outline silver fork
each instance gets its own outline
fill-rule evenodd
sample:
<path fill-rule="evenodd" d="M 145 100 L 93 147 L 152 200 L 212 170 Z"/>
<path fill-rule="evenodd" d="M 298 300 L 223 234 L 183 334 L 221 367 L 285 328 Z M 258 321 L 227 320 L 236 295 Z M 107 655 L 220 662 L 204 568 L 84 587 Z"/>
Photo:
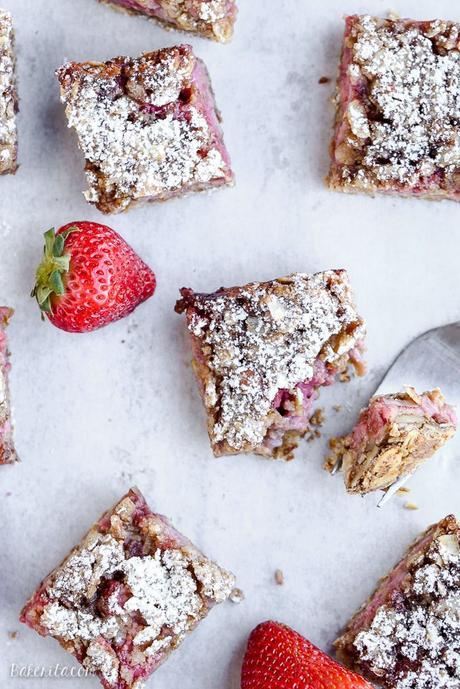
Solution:
<path fill-rule="evenodd" d="M 428 331 L 414 340 L 402 351 L 388 370 L 376 391 L 373 395 L 382 395 L 401 391 L 405 385 L 413 386 L 419 393 L 439 387 L 449 403 L 460 409 L 460 321 Z M 382 508 L 412 476 L 408 475 L 398 479 L 387 489 L 377 506 Z M 453 457 L 460 455 L 460 432 L 441 450 Z M 335 473 L 342 467 L 339 459 L 331 473 Z"/>

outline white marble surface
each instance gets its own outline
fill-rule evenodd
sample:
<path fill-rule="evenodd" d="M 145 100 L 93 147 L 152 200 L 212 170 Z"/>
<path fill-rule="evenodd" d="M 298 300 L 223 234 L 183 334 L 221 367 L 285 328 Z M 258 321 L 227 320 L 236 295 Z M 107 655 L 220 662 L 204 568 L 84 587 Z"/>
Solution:
<path fill-rule="evenodd" d="M 410 339 L 428 328 L 459 319 L 459 207 L 453 204 L 341 196 L 323 187 L 332 114 L 329 101 L 334 85 L 318 86 L 320 76 L 335 76 L 344 11 L 386 13 L 387 1 L 280 0 L 270 13 L 264 0 L 243 0 L 233 44 L 226 46 L 189 38 L 209 67 L 225 123 L 225 136 L 238 177 L 235 189 L 139 209 L 108 220 L 158 272 L 158 293 L 129 318 L 88 336 L 67 335 L 42 322 L 29 294 L 42 245 L 42 231 L 76 219 L 102 220 L 103 216 L 83 202 L 82 159 L 66 126 L 53 72 L 66 58 L 103 60 L 119 54 L 135 54 L 189 39 L 163 30 L 146 20 L 122 15 L 92 0 L 2 0 L 14 14 L 17 31 L 21 109 L 19 120 L 21 166 L 16 176 L 0 178 L 0 300 L 17 308 L 10 332 L 13 355 L 12 385 L 16 415 L 16 438 L 23 463 L 0 470 L 1 517 L 0 558 L 0 686 L 4 689 L 28 687 L 97 687 L 97 680 L 22 680 L 9 678 L 10 664 L 64 665 L 69 659 L 52 639 L 43 640 L 17 622 L 19 609 L 41 579 L 79 539 L 91 522 L 132 484 L 138 484 L 153 507 L 166 514 L 207 553 L 237 574 L 246 602 L 219 606 L 149 683 L 159 689 L 238 689 L 242 650 L 250 628 L 268 617 L 285 621 L 327 649 L 346 620 L 421 528 L 459 508 L 460 462 L 444 456 L 422 469 L 410 485 L 420 511 L 406 511 L 399 497 L 382 512 L 375 508 L 376 496 L 360 499 L 346 496 L 340 479 L 332 479 L 321 470 L 326 439 L 301 448 L 295 461 L 287 465 L 249 457 L 213 460 L 208 445 L 203 415 L 190 366 L 182 320 L 172 310 L 181 285 L 202 290 L 290 273 L 344 266 L 349 270 L 361 311 L 367 319 L 369 376 L 348 386 L 339 385 L 321 398 L 329 417 L 323 435 L 347 429 L 393 357 Z M 442 16 L 460 20 L 460 11 L 448 0 L 422 3 L 408 0 L 398 5 L 399 12 L 421 18 Z M 274 569 L 282 568 L 286 581 L 282 588 L 274 584 Z M 341 415 L 331 409 L 338 402 L 347 403 Z"/>

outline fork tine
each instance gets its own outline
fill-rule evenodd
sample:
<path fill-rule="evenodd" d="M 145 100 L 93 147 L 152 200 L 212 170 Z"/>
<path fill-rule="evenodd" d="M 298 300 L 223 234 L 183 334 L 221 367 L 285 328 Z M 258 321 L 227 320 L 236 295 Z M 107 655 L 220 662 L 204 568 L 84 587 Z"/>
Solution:
<path fill-rule="evenodd" d="M 342 457 L 339 457 L 336 461 L 332 469 L 331 470 L 331 475 L 335 475 L 341 469 L 343 461 L 342 462 Z"/>
<path fill-rule="evenodd" d="M 412 474 L 407 475 L 402 477 L 397 480 L 390 486 L 386 490 L 383 496 L 378 503 L 378 508 L 383 508 L 394 496 L 401 487 L 405 485 L 407 481 L 411 478 Z"/>

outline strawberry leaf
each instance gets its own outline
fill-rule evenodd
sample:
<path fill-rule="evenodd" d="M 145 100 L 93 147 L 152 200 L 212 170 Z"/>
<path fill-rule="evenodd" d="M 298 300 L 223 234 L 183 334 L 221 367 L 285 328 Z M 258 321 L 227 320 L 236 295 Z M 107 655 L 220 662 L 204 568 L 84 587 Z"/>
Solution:
<path fill-rule="evenodd" d="M 57 236 L 53 227 L 43 234 L 45 240 L 44 251 L 44 255 L 42 260 L 36 271 L 36 282 L 31 294 L 32 297 L 36 298 L 42 312 L 48 313 L 52 313 L 52 299 L 53 295 L 58 297 L 65 294 L 65 281 L 64 276 L 68 273 L 70 266 L 71 254 L 65 251 L 65 244 L 68 237 L 71 233 L 81 231 L 75 224 Z"/>

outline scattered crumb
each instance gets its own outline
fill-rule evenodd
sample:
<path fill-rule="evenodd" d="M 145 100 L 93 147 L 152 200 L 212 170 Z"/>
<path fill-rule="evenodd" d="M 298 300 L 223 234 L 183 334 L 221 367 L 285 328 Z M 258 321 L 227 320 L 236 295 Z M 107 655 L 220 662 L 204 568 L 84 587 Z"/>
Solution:
<path fill-rule="evenodd" d="M 321 426 L 324 424 L 325 420 L 325 416 L 324 411 L 322 408 L 318 408 L 309 419 L 310 424 L 314 426 Z"/>
<path fill-rule="evenodd" d="M 395 10 L 392 9 L 388 10 L 388 19 L 392 20 L 396 20 L 400 19 L 401 15 Z"/>
<path fill-rule="evenodd" d="M 306 439 L 309 443 L 321 437 L 321 432 L 317 429 L 312 429 L 308 431 L 307 432 Z"/>
<path fill-rule="evenodd" d="M 410 488 L 404 487 L 402 487 L 398 489 L 397 494 L 402 495 L 404 495 L 410 493 Z"/>
<path fill-rule="evenodd" d="M 351 380 L 351 376 L 349 372 L 350 371 L 343 371 L 339 376 L 339 381 L 343 383 L 348 382 Z"/>
<path fill-rule="evenodd" d="M 277 569 L 274 576 L 276 584 L 280 586 L 284 584 L 284 574 L 282 570 L 281 569 Z"/>
<path fill-rule="evenodd" d="M 342 405 L 338 404 L 333 406 L 333 410 L 338 413 L 339 412 L 342 410 Z"/>
<path fill-rule="evenodd" d="M 412 510 L 418 510 L 419 508 L 416 503 L 412 502 L 406 502 L 404 505 L 405 509 Z"/>
<path fill-rule="evenodd" d="M 9 631 L 8 633 L 8 637 L 13 640 L 17 638 L 18 634 L 18 632 L 16 631 Z"/>
<path fill-rule="evenodd" d="M 232 602 L 238 604 L 244 601 L 245 597 L 244 592 L 240 589 L 238 588 L 234 588 L 236 589 L 233 589 L 229 597 Z"/>
<path fill-rule="evenodd" d="M 323 76 L 318 80 L 319 85 L 320 83 L 321 85 L 330 83 L 331 79 L 329 78 L 331 77 Z"/>

